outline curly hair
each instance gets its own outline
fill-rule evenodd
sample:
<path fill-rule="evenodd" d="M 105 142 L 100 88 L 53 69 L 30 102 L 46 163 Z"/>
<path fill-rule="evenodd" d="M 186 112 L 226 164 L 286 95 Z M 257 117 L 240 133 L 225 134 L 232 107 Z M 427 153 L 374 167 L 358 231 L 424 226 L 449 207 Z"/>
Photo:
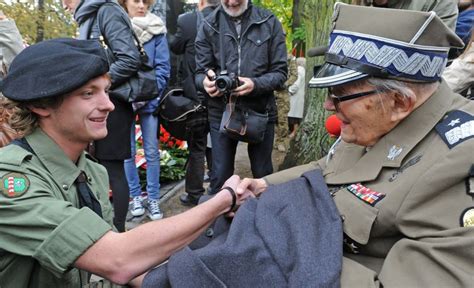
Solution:
<path fill-rule="evenodd" d="M 27 135 L 33 132 L 39 124 L 39 116 L 31 110 L 30 107 L 45 108 L 55 108 L 59 107 L 65 96 L 60 96 L 49 98 L 23 102 L 19 102 L 10 100 L 3 96 L 0 96 L 0 121 L 8 124 L 13 130 L 20 135 Z"/>

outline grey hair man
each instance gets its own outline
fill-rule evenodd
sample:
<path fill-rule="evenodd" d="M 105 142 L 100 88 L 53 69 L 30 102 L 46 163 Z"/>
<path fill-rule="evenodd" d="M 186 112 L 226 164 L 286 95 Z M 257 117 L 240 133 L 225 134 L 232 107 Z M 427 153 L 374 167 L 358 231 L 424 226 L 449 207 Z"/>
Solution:
<path fill-rule="evenodd" d="M 227 104 L 233 99 L 236 106 L 243 111 L 250 109 L 259 113 L 268 115 L 268 123 L 263 127 L 264 135 L 263 140 L 248 144 L 248 151 L 253 177 L 260 177 L 270 174 L 273 170 L 271 158 L 277 112 L 273 91 L 282 88 L 287 77 L 287 56 L 285 38 L 280 21 L 272 13 L 266 10 L 252 5 L 249 0 L 221 0 L 221 7 L 217 9 L 205 19 L 196 39 L 196 85 L 199 90 L 208 94 L 208 111 L 213 154 L 218 156 L 213 158 L 210 189 L 209 193 L 214 193 L 225 180 L 233 174 L 235 154 L 238 141 L 221 132 L 220 125 Z M 225 93 L 217 89 L 216 82 L 214 77 L 223 72 L 235 75 L 239 83 Z M 221 48 L 219 44 L 219 35 L 223 36 Z"/>

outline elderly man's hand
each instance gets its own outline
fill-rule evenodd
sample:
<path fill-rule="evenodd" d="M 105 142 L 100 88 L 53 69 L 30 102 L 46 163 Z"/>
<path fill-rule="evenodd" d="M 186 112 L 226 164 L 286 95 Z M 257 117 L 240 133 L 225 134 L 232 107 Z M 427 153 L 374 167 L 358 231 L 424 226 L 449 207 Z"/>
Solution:
<path fill-rule="evenodd" d="M 258 196 L 263 192 L 265 191 L 268 186 L 265 180 L 261 178 L 257 179 L 248 178 L 244 178 L 239 184 L 236 189 L 236 193 L 244 193 L 249 192 L 253 194 L 254 196 Z"/>
<path fill-rule="evenodd" d="M 237 88 L 232 91 L 233 95 L 238 96 L 243 96 L 249 94 L 254 90 L 255 86 L 254 82 L 250 78 L 244 77 L 238 77 L 240 82 L 240 84 Z"/>
<path fill-rule="evenodd" d="M 236 197 L 236 207 L 240 206 L 247 198 L 251 197 L 255 197 L 253 193 L 252 194 L 250 190 L 243 190 L 237 191 L 237 188 L 241 182 L 241 178 L 237 175 L 233 175 L 226 181 L 222 187 L 229 187 L 235 191 Z M 228 215 L 226 216 L 233 217 L 234 213 L 235 212 L 231 212 L 226 214 Z M 225 189 L 221 192 L 229 193 Z"/>
<path fill-rule="evenodd" d="M 204 77 L 203 84 L 205 90 L 210 97 L 218 97 L 223 95 L 223 93 L 217 89 L 216 85 L 215 84 L 215 79 L 214 81 L 216 75 L 214 71 L 211 69 L 206 72 L 207 77 Z"/>

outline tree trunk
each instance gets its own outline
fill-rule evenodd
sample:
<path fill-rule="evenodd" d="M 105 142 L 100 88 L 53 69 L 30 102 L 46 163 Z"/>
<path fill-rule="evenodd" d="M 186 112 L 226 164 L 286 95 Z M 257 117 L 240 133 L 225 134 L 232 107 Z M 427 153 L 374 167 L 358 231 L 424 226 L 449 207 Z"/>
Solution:
<path fill-rule="evenodd" d="M 36 39 L 36 43 L 40 42 L 44 40 L 44 33 L 45 15 L 45 5 L 44 0 L 38 0 L 38 9 L 37 28 Z"/>
<path fill-rule="evenodd" d="M 329 146 L 332 141 L 325 130 L 324 124 L 328 114 L 323 108 L 323 103 L 325 99 L 327 91 L 326 89 L 310 89 L 306 87 L 305 100 L 305 114 L 299 130 L 295 139 L 291 142 L 289 151 L 283 163 L 280 167 L 280 170 L 319 159 L 326 154 Z M 327 45 L 332 24 L 331 19 L 335 0 L 300 0 L 299 13 L 306 28 L 306 43 L 307 48 L 323 45 Z M 307 58 L 306 69 L 306 84 L 310 80 L 313 75 L 313 66 L 320 65 L 324 62 L 324 57 Z M 351 1 L 339 1 L 347 3 Z"/>
<path fill-rule="evenodd" d="M 300 7 L 300 0 L 293 0 L 292 15 L 292 19 L 291 28 L 294 33 L 295 29 L 301 26 Z M 293 40 L 292 47 L 297 47 L 296 56 L 299 57 L 298 53 L 297 52 L 303 48 L 302 45 L 303 44 L 301 40 Z"/>

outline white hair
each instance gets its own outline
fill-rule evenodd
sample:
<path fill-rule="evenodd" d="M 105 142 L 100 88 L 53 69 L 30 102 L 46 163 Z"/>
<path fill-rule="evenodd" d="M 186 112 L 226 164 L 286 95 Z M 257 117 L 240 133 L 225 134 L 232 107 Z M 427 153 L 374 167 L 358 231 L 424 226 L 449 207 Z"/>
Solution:
<path fill-rule="evenodd" d="M 418 95 L 419 95 L 425 91 L 430 91 L 435 89 L 439 86 L 439 82 L 420 83 L 400 81 L 401 80 L 388 79 L 372 77 L 367 79 L 367 83 L 375 87 L 376 90 L 380 90 L 396 92 L 396 93 L 405 97 L 406 98 L 410 98 L 416 101 Z"/>

